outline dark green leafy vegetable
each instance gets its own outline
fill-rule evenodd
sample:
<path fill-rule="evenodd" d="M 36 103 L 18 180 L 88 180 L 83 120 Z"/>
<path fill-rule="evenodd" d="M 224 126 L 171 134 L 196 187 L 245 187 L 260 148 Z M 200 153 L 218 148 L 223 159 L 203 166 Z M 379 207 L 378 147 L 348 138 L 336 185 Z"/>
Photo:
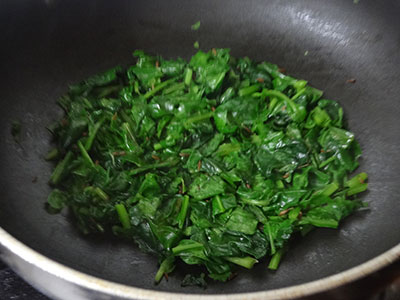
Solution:
<path fill-rule="evenodd" d="M 11 134 L 16 142 L 18 143 L 20 141 L 21 129 L 22 126 L 20 121 L 13 121 L 11 125 Z"/>
<path fill-rule="evenodd" d="M 198 21 L 190 27 L 192 28 L 190 29 L 194 30 L 198 30 L 200 27 L 201 23 L 202 22 Z"/>
<path fill-rule="evenodd" d="M 237 266 L 250 268 L 265 256 L 271 258 L 268 267 L 273 270 L 277 268 L 292 236 L 298 233 L 304 234 L 315 227 L 337 228 L 341 220 L 364 205 L 353 196 L 367 189 L 367 173 L 361 173 L 349 179 L 346 175 L 357 168 L 361 150 L 352 133 L 343 128 L 343 110 L 337 102 L 321 98 L 322 92 L 307 85 L 306 81 L 281 74 L 276 66 L 265 62 L 257 63 L 247 58 L 233 59 L 227 49 L 214 49 L 208 52 L 198 51 L 187 64 L 183 59 L 167 60 L 138 51 L 133 52 L 138 62 L 125 68 L 117 67 L 88 79 L 72 87 L 58 102 L 67 113 L 57 126 L 51 128 L 57 145 L 45 158 L 57 162 L 49 182 L 55 187 L 48 198 L 49 212 L 58 212 L 67 206 L 75 216 L 78 227 L 85 233 L 102 233 L 109 230 L 119 237 L 134 241 L 141 250 L 156 255 L 161 265 L 154 279 L 158 283 L 165 274 L 172 272 L 178 259 L 188 264 L 204 265 L 211 279 L 225 281 L 232 277 L 233 271 Z M 182 286 L 193 285 L 202 287 L 206 285 L 204 274 L 196 276 L 190 274 L 182 281 Z M 193 30 L 198 30 L 199 22 L 193 25 Z"/>
<path fill-rule="evenodd" d="M 258 222 L 257 218 L 252 213 L 245 210 L 239 207 L 237 207 L 232 213 L 227 223 L 226 224 L 226 228 L 233 231 L 236 231 L 251 235 L 255 233 Z"/>
<path fill-rule="evenodd" d="M 58 212 L 62 210 L 65 206 L 67 201 L 67 195 L 63 192 L 57 189 L 54 189 L 50 194 L 48 197 L 47 202 L 48 203 L 50 212 Z"/>
<path fill-rule="evenodd" d="M 205 280 L 205 275 L 206 274 L 202 273 L 198 276 L 196 276 L 191 274 L 187 274 L 184 278 L 181 284 L 182 287 L 191 286 L 196 286 L 200 287 L 204 289 L 207 287 L 207 283 Z"/>

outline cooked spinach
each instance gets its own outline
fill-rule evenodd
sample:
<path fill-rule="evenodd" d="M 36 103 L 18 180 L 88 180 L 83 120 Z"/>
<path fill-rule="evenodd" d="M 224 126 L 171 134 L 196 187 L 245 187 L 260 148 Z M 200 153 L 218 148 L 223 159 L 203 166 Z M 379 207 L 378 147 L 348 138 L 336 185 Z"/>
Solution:
<path fill-rule="evenodd" d="M 200 20 L 199 22 L 198 20 L 196 23 L 191 26 L 191 29 L 195 31 L 199 29 L 201 24 Z"/>
<path fill-rule="evenodd" d="M 225 281 L 232 277 L 235 265 L 251 269 L 264 256 L 270 257 L 269 269 L 276 269 L 291 237 L 297 233 L 305 233 L 314 227 L 337 228 L 341 220 L 364 205 L 354 195 L 367 190 L 367 173 L 361 173 L 349 179 L 348 174 L 357 168 L 361 150 L 353 134 L 343 127 L 343 110 L 337 102 L 322 98 L 322 92 L 309 86 L 306 81 L 293 78 L 280 72 L 277 66 L 266 62 L 257 63 L 247 58 L 232 58 L 228 49 L 213 49 L 208 52 L 198 51 L 188 63 L 180 59 L 168 60 L 139 51 L 133 52 L 138 62 L 125 68 L 117 67 L 72 86 L 67 94 L 60 98 L 59 103 L 65 111 L 65 117 L 52 129 L 56 145 L 46 158 L 58 161 L 49 182 L 54 188 L 48 199 L 48 205 L 52 213 L 68 207 L 75 217 L 77 225 L 85 233 L 113 232 L 116 236 L 134 241 L 141 250 L 159 256 L 160 268 L 155 277 L 156 282 L 174 269 L 176 260 L 181 260 L 187 264 L 204 265 L 212 279 Z M 188 275 L 182 284 L 204 286 L 204 276 L 199 277 Z M 196 23 L 192 29 L 197 29 L 200 23 Z"/>

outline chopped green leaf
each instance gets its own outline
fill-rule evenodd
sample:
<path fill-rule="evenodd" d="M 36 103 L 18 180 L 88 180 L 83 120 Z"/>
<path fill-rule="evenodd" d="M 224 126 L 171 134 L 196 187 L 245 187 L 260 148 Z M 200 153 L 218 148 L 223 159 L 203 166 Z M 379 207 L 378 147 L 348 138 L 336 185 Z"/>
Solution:
<path fill-rule="evenodd" d="M 201 24 L 201 23 L 202 22 L 198 21 L 192 25 L 191 28 L 191 29 L 195 31 L 199 29 Z"/>
<path fill-rule="evenodd" d="M 226 227 L 230 230 L 242 232 L 246 234 L 254 234 L 256 231 L 258 222 L 254 215 L 251 213 L 246 211 L 239 207 L 233 211 L 233 212 L 231 216 L 226 225 Z"/>

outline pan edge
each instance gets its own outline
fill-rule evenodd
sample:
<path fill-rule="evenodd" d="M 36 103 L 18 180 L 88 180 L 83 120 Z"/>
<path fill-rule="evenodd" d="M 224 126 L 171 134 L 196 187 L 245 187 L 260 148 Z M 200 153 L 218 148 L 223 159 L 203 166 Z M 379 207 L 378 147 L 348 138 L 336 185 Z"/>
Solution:
<path fill-rule="evenodd" d="M 194 294 L 172 293 L 139 288 L 116 283 L 95 277 L 75 270 L 50 259 L 30 248 L 16 239 L 0 227 L 0 257 L 17 273 L 36 288 L 45 294 L 56 299 L 98 299 L 102 296 L 111 296 L 117 299 L 164 299 L 168 300 L 177 299 L 187 300 L 202 299 L 232 300 L 245 299 L 292 299 L 311 295 L 331 289 L 359 279 L 388 265 L 400 258 L 400 243 L 394 247 L 374 258 L 362 264 L 337 274 L 303 284 L 283 288 L 257 292 L 219 295 L 213 294 L 206 295 L 202 294 Z"/>

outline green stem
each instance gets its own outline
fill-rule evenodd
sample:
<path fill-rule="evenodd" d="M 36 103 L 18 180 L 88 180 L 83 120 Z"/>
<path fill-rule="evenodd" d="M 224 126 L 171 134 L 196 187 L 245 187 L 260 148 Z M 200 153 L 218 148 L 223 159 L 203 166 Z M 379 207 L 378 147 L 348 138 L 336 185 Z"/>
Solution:
<path fill-rule="evenodd" d="M 351 188 L 355 187 L 361 184 L 364 184 L 368 177 L 367 173 L 363 172 L 358 174 L 349 180 L 346 181 L 345 186 Z"/>
<path fill-rule="evenodd" d="M 254 264 L 258 262 L 257 260 L 252 257 L 248 256 L 246 257 L 224 257 L 224 259 L 235 264 L 239 265 L 248 269 L 251 269 L 254 265 Z"/>
<path fill-rule="evenodd" d="M 185 127 L 186 127 L 192 123 L 198 122 L 203 120 L 208 119 L 214 115 L 214 112 L 210 112 L 198 115 L 196 115 L 187 119 L 184 123 Z"/>
<path fill-rule="evenodd" d="M 267 96 L 271 98 L 274 97 L 278 98 L 279 100 L 283 101 L 289 106 L 290 106 L 293 111 L 297 111 L 297 107 L 295 103 L 287 96 L 281 92 L 280 92 L 276 90 L 270 90 L 264 89 L 261 94 L 265 97 Z"/>
<path fill-rule="evenodd" d="M 50 183 L 56 185 L 63 179 L 66 174 L 66 172 L 67 168 L 71 161 L 73 157 L 73 153 L 70 151 L 69 151 L 61 162 L 58 163 L 55 169 L 52 174 L 50 179 Z"/>
<path fill-rule="evenodd" d="M 324 161 L 320 163 L 319 168 L 323 168 L 324 167 L 336 159 L 336 157 L 337 156 L 333 155 Z"/>
<path fill-rule="evenodd" d="M 238 91 L 238 95 L 241 97 L 250 95 L 260 90 L 261 86 L 260 84 L 257 84 L 253 85 L 243 88 Z"/>
<path fill-rule="evenodd" d="M 93 128 L 93 132 L 91 133 L 86 141 L 85 145 L 85 149 L 88 151 L 90 151 L 91 148 L 94 140 L 98 131 L 100 128 L 104 120 L 103 118 L 102 120 L 101 120 L 95 124 Z"/>
<path fill-rule="evenodd" d="M 263 97 L 270 97 L 271 99 L 276 98 L 281 101 L 286 105 L 291 118 L 293 121 L 298 122 L 303 121 L 306 115 L 306 112 L 300 107 L 291 99 L 283 93 L 276 90 L 271 90 L 263 89 L 263 90 L 260 95 Z"/>
<path fill-rule="evenodd" d="M 225 210 L 225 208 L 221 200 L 219 195 L 216 195 L 213 200 L 213 206 L 215 202 L 218 208 L 218 212 L 224 212 Z"/>
<path fill-rule="evenodd" d="M 272 270 L 276 270 L 278 267 L 282 257 L 284 253 L 284 249 L 279 249 L 272 257 L 269 264 L 268 268 Z"/>
<path fill-rule="evenodd" d="M 185 192 L 186 194 L 186 188 L 185 183 L 183 178 L 181 178 L 182 190 L 183 195 Z"/>
<path fill-rule="evenodd" d="M 275 254 L 276 250 L 274 243 L 274 242 L 272 234 L 271 228 L 269 223 L 266 223 L 265 225 L 267 229 L 268 236 L 270 243 L 271 250 L 271 254 Z"/>
<path fill-rule="evenodd" d="M 103 200 L 109 200 L 109 198 L 107 194 L 101 189 L 98 187 L 89 186 L 85 188 L 84 191 L 87 192 L 91 193 L 93 195 L 97 196 Z"/>
<path fill-rule="evenodd" d="M 301 95 L 305 93 L 306 89 L 307 88 L 303 88 L 299 90 L 291 99 L 292 100 L 294 100 L 301 96 Z"/>
<path fill-rule="evenodd" d="M 177 220 L 178 218 L 178 226 L 181 230 L 183 228 L 184 222 L 185 222 L 188 209 L 189 203 L 189 197 L 186 195 L 185 195 L 182 202 L 180 211 Z"/>
<path fill-rule="evenodd" d="M 163 94 L 165 95 L 170 94 L 177 91 L 182 90 L 186 89 L 185 88 L 185 84 L 182 82 L 183 83 L 178 83 L 171 86 L 164 90 Z"/>
<path fill-rule="evenodd" d="M 317 169 L 319 168 L 318 162 L 314 154 L 313 154 L 309 157 L 311 157 L 311 162 L 313 166 Z"/>
<path fill-rule="evenodd" d="M 161 90 L 163 89 L 171 83 L 177 80 L 175 79 L 177 78 L 172 78 L 174 79 L 170 79 L 163 82 L 158 85 L 153 89 L 149 91 L 145 94 L 144 93 L 144 98 L 147 99 L 151 97 Z"/>
<path fill-rule="evenodd" d="M 140 147 L 136 140 L 131 128 L 130 124 L 127 122 L 126 122 L 121 125 L 124 128 L 128 134 L 128 136 L 136 149 L 135 148 L 135 152 L 139 153 L 143 153 L 143 149 Z"/>
<path fill-rule="evenodd" d="M 125 111 L 124 110 L 120 110 L 119 113 L 124 121 L 124 122 L 128 123 L 131 129 L 134 129 L 136 125 L 135 124 L 135 123 L 131 117 L 127 115 Z"/>
<path fill-rule="evenodd" d="M 198 249 L 203 249 L 204 246 L 200 243 L 196 242 L 193 241 L 193 243 L 185 245 L 179 245 L 173 248 L 172 249 L 173 254 L 179 254 L 179 253 L 187 250 Z"/>
<path fill-rule="evenodd" d="M 109 196 L 100 188 L 99 187 L 95 187 L 94 189 L 94 193 L 103 200 L 109 200 Z"/>
<path fill-rule="evenodd" d="M 125 204 L 117 204 L 116 203 L 115 208 L 117 212 L 121 223 L 123 228 L 126 229 L 130 229 L 131 227 L 131 225 L 129 215 L 124 205 Z"/>
<path fill-rule="evenodd" d="M 85 161 L 93 167 L 94 167 L 94 163 L 88 153 L 85 148 L 81 142 L 82 141 L 78 141 L 77 144 Z"/>
<path fill-rule="evenodd" d="M 339 187 L 338 183 L 334 182 L 332 182 L 332 183 L 326 186 L 321 190 L 318 193 L 325 196 L 329 196 L 333 194 Z"/>
<path fill-rule="evenodd" d="M 171 256 L 162 261 L 158 270 L 155 276 L 155 282 L 158 283 L 160 282 L 164 274 L 171 272 L 173 270 L 174 258 L 175 257 Z"/>
<path fill-rule="evenodd" d="M 368 186 L 368 184 L 366 183 L 362 183 L 364 184 L 360 184 L 349 189 L 346 194 L 347 196 L 351 196 L 362 192 L 366 190 L 367 190 Z"/>
<path fill-rule="evenodd" d="M 129 175 L 131 175 L 132 176 L 145 171 L 153 169 L 158 169 L 158 168 L 174 166 L 179 163 L 179 159 L 175 158 L 171 159 L 170 159 L 163 162 L 152 164 L 140 167 L 129 171 Z"/>
<path fill-rule="evenodd" d="M 300 80 L 302 79 L 298 80 L 295 80 L 295 83 L 294 81 L 293 85 L 296 89 L 297 92 L 303 91 L 304 90 L 305 92 L 306 88 L 308 82 L 304 80 Z M 293 100 L 293 97 L 292 98 Z"/>
<path fill-rule="evenodd" d="M 185 85 L 189 86 L 191 82 L 192 78 L 193 70 L 189 68 L 187 68 L 185 73 L 184 82 Z"/>
<path fill-rule="evenodd" d="M 111 94 L 112 93 L 119 91 L 121 88 L 121 86 L 119 85 L 115 85 L 113 86 L 109 86 L 101 88 L 101 89 L 98 95 L 98 98 L 103 98 Z"/>

